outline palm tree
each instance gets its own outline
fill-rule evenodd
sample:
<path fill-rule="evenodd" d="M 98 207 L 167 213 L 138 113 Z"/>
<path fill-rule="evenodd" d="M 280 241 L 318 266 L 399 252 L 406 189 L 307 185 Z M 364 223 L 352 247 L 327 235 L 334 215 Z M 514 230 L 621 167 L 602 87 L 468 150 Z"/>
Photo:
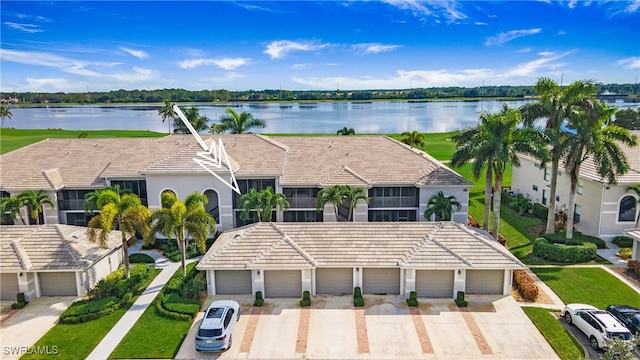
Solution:
<path fill-rule="evenodd" d="M 183 273 L 186 277 L 186 252 L 189 237 L 194 239 L 203 254 L 206 250 L 206 241 L 210 234 L 216 232 L 216 224 L 215 219 L 204 209 L 208 199 L 205 195 L 195 192 L 187 196 L 184 203 L 179 201 L 175 194 L 169 191 L 164 191 L 161 196 L 161 201 L 163 207 L 153 210 L 147 221 L 150 226 L 149 237 L 149 241 L 155 241 L 156 233 L 161 233 L 169 239 L 175 237 L 181 254 L 181 260 Z"/>
<path fill-rule="evenodd" d="M 563 138 L 560 134 L 565 121 L 571 113 L 578 111 L 578 106 L 594 99 L 597 91 L 593 81 L 576 81 L 564 89 L 554 81 L 548 78 L 543 77 L 538 80 L 534 88 L 540 97 L 538 102 L 527 104 L 520 108 L 525 125 L 532 126 L 538 119 L 545 119 L 545 131 L 550 141 L 551 163 L 550 199 L 546 229 L 546 234 L 555 233 L 555 226 L 553 220 L 555 216 L 557 181 L 560 161 L 567 149 L 562 146 Z"/>
<path fill-rule="evenodd" d="M 165 98 L 163 102 L 163 106 L 158 110 L 158 114 L 161 116 L 163 124 L 166 120 L 170 120 L 166 122 L 168 122 L 169 130 L 168 132 L 170 135 L 171 131 L 171 122 L 175 121 L 177 116 L 176 112 L 173 108 L 173 104 L 169 98 Z"/>
<path fill-rule="evenodd" d="M 89 215 L 93 215 L 94 210 L 98 210 L 96 202 L 99 194 L 103 191 L 107 190 L 111 190 L 121 194 L 131 193 L 131 189 L 121 189 L 117 183 L 116 185 L 110 186 L 106 188 L 99 189 L 89 192 L 84 195 L 84 202 L 85 214 Z"/>
<path fill-rule="evenodd" d="M 343 127 L 342 129 L 338 130 L 336 134 L 338 135 L 342 135 L 346 136 L 351 135 L 355 135 L 355 130 L 352 128 Z"/>
<path fill-rule="evenodd" d="M 188 109 L 185 115 L 187 119 L 194 128 L 196 132 L 201 133 L 206 131 L 210 129 L 208 124 L 209 120 L 207 116 L 201 116 L 197 107 L 193 106 Z M 189 134 L 190 132 L 186 125 L 182 121 L 180 118 L 174 119 L 174 133 Z"/>
<path fill-rule="evenodd" d="M 259 191 L 252 187 L 249 192 L 240 196 L 240 207 L 241 211 L 240 216 L 242 220 L 247 220 L 252 211 L 256 211 L 259 222 L 270 222 L 272 218 L 273 209 L 278 208 L 285 211 L 291 206 L 283 193 L 274 193 L 272 187 L 267 187 L 266 189 Z"/>
<path fill-rule="evenodd" d="M 19 217 L 23 225 L 27 225 L 20 211 L 23 206 L 25 205 L 22 198 L 18 196 L 11 196 L 9 197 L 2 197 L 0 200 L 0 214 L 4 214 L 5 212 L 9 212 L 11 217 L 15 221 Z"/>
<path fill-rule="evenodd" d="M 367 192 L 365 189 L 361 188 L 352 189 L 349 185 L 344 185 L 342 188 L 343 195 L 344 201 L 343 199 L 343 204 L 346 202 L 348 205 L 348 214 L 347 221 L 351 223 L 353 216 L 353 211 L 359 200 L 364 200 L 367 204 L 370 202 L 370 198 L 367 196 Z"/>
<path fill-rule="evenodd" d="M 429 220 L 435 215 L 437 220 L 442 221 L 450 221 L 452 217 L 454 205 L 458 211 L 460 209 L 461 205 L 453 195 L 445 196 L 443 192 L 439 191 L 438 193 L 430 197 L 424 215 L 425 219 Z"/>
<path fill-rule="evenodd" d="M 637 207 L 640 206 L 640 183 L 638 183 L 630 186 L 626 188 L 626 192 L 632 191 L 635 192 L 635 193 L 638 198 L 637 203 Z M 640 212 L 639 210 L 635 225 L 636 229 L 639 225 L 640 221 Z"/>
<path fill-rule="evenodd" d="M 250 129 L 257 128 L 266 128 L 266 123 L 265 121 L 254 118 L 251 113 L 243 112 L 239 115 L 232 107 L 226 107 L 225 114 L 221 116 L 220 120 L 220 124 L 223 130 L 228 132 L 232 134 L 240 134 L 247 133 Z"/>
<path fill-rule="evenodd" d="M 317 211 L 322 212 L 324 208 L 327 203 L 331 203 L 333 207 L 334 212 L 337 222 L 340 218 L 338 209 L 343 203 L 345 199 L 344 188 L 342 185 L 335 185 L 331 187 L 326 189 L 321 189 L 318 193 L 316 199 L 316 205 Z"/>
<path fill-rule="evenodd" d="M 54 208 L 55 204 L 51 197 L 45 193 L 41 189 L 37 192 L 30 190 L 26 190 L 19 194 L 18 193 L 18 198 L 20 198 L 23 205 L 27 207 L 30 217 L 35 220 L 37 225 L 40 225 L 40 215 L 43 211 L 43 206 L 47 204 Z"/>
<path fill-rule="evenodd" d="M 11 119 L 12 117 L 12 113 L 7 106 L 3 105 L 0 105 L 0 116 L 1 120 L 0 124 L 0 128 L 3 128 L 3 126 L 5 118 Z"/>
<path fill-rule="evenodd" d="M 420 148 L 424 147 L 425 144 L 424 139 L 424 135 L 419 133 L 417 130 L 415 130 L 411 132 L 406 131 L 401 134 L 402 138 L 401 141 L 406 144 L 410 146 Z"/>
<path fill-rule="evenodd" d="M 86 233 L 90 242 L 97 243 L 102 247 L 106 247 L 107 242 L 109 238 L 111 230 L 116 229 L 120 230 L 122 235 L 122 247 L 126 278 L 129 278 L 130 271 L 128 248 L 129 241 L 135 238 L 136 232 L 140 232 L 146 239 L 148 235 L 148 227 L 146 221 L 150 214 L 149 209 L 141 204 L 140 198 L 134 194 L 122 194 L 117 191 L 107 189 L 100 192 L 96 200 L 96 206 L 101 211 L 88 222 Z"/>
<path fill-rule="evenodd" d="M 631 147 L 637 145 L 636 137 L 627 130 L 611 123 L 611 119 L 617 108 L 608 106 L 603 102 L 585 108 L 582 112 L 570 115 L 567 127 L 569 132 L 566 138 L 567 153 L 565 161 L 566 170 L 570 177 L 570 189 L 568 213 L 568 222 L 566 233 L 566 239 L 572 239 L 573 231 L 573 221 L 575 214 L 575 197 L 579 180 L 580 171 L 582 163 L 592 156 L 597 171 L 601 177 L 607 178 L 609 183 L 616 183 L 616 178 L 629 170 L 628 162 L 624 152 L 619 148 L 619 142 Z"/>

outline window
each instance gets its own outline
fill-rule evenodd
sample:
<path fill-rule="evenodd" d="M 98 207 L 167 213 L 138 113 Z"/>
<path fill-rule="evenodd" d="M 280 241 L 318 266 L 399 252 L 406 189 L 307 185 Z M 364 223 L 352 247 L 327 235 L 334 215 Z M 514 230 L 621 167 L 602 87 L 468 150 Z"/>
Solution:
<path fill-rule="evenodd" d="M 580 179 L 578 181 L 576 193 L 582 195 L 583 193 L 583 181 L 584 180 Z"/>
<path fill-rule="evenodd" d="M 369 189 L 369 193 L 370 201 L 369 208 L 415 207 L 418 207 L 419 199 L 419 190 L 414 187 L 376 187 Z"/>
<path fill-rule="evenodd" d="M 242 180 L 237 180 L 238 186 L 241 194 L 248 193 L 251 188 L 255 188 L 257 192 L 270 187 L 275 191 L 275 179 L 240 179 Z M 233 209 L 239 209 L 240 205 L 240 199 L 239 201 L 241 195 L 234 191 L 232 192 L 233 200 Z"/>
<path fill-rule="evenodd" d="M 620 200 L 618 215 L 618 222 L 631 222 L 635 221 L 636 217 L 636 211 L 637 213 L 636 207 L 637 201 L 632 195 L 627 195 Z"/>
<path fill-rule="evenodd" d="M 316 205 L 315 203 L 318 192 L 321 190 L 317 188 L 283 188 L 283 193 L 290 204 L 290 208 L 311 208 L 315 209 Z"/>
<path fill-rule="evenodd" d="M 88 215 L 84 213 L 67 213 L 66 216 L 66 224 L 70 225 L 83 226 L 87 226 L 87 225 L 89 221 L 93 216 L 94 215 Z"/>
<path fill-rule="evenodd" d="M 295 211 L 289 210 L 283 213 L 283 222 L 323 222 L 323 213 L 314 210 L 304 211 Z"/>
<path fill-rule="evenodd" d="M 58 193 L 58 210 L 84 210 L 85 206 L 85 202 L 84 198 L 86 194 L 93 190 L 63 190 Z"/>
<path fill-rule="evenodd" d="M 370 210 L 368 214 L 369 222 L 381 222 L 404 221 L 402 222 L 411 221 L 417 221 L 417 210 Z"/>
<path fill-rule="evenodd" d="M 2 216 L 0 224 L 5 225 L 14 225 L 14 222 L 12 217 L 10 213 L 6 212 L 2 214 Z M 0 197 L 2 198 L 6 198 L 10 197 L 10 193 L 6 191 L 1 191 L 1 193 Z"/>
<path fill-rule="evenodd" d="M 538 186 L 534 184 L 533 186 L 533 190 L 536 191 L 538 191 Z"/>
<path fill-rule="evenodd" d="M 551 173 L 550 169 L 549 167 L 545 167 L 544 172 L 544 180 L 546 181 L 550 181 Z"/>
<path fill-rule="evenodd" d="M 177 194 L 173 191 L 169 189 L 166 189 L 162 191 L 160 197 L 161 206 L 164 208 L 168 208 L 169 207 L 165 204 L 162 204 L 162 194 L 166 192 L 166 193 L 170 193 L 177 197 Z"/>
<path fill-rule="evenodd" d="M 204 209 L 215 219 L 217 223 L 220 223 L 219 212 L 219 204 L 218 193 L 213 190 L 205 190 L 204 195 L 208 197 L 208 201 Z"/>
<path fill-rule="evenodd" d="M 547 205 L 547 196 L 548 198 L 547 190 L 545 189 L 543 189 L 542 194 L 542 205 Z"/>
<path fill-rule="evenodd" d="M 580 222 L 581 212 L 581 206 L 577 204 L 575 204 L 574 211 L 574 222 L 578 223 Z"/>
<path fill-rule="evenodd" d="M 143 205 L 148 207 L 148 200 L 146 184 L 146 180 L 110 180 L 111 186 L 119 185 L 121 189 L 125 189 L 129 190 L 140 198 Z"/>
<path fill-rule="evenodd" d="M 234 311 L 231 307 L 227 312 L 225 316 L 224 323 L 224 328 L 227 328 L 229 324 L 231 321 L 232 317 L 234 313 Z"/>

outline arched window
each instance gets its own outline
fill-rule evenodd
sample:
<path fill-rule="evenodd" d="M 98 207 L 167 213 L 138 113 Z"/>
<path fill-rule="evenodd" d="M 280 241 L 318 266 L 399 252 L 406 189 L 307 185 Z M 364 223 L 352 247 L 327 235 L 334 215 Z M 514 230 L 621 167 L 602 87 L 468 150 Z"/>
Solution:
<path fill-rule="evenodd" d="M 618 222 L 631 222 L 635 221 L 636 213 L 636 206 L 637 200 L 632 196 L 629 195 L 624 197 L 620 201 L 618 216 Z"/>
<path fill-rule="evenodd" d="M 161 206 L 166 208 L 167 207 L 166 205 L 162 203 L 162 194 L 166 193 L 170 193 L 177 197 L 177 195 L 174 191 L 169 189 L 166 189 L 161 192 L 160 200 Z"/>
<path fill-rule="evenodd" d="M 212 190 L 205 190 L 204 195 L 208 197 L 208 202 L 205 208 L 208 213 L 215 219 L 217 223 L 220 223 L 219 212 L 219 201 L 218 194 L 216 191 Z"/>

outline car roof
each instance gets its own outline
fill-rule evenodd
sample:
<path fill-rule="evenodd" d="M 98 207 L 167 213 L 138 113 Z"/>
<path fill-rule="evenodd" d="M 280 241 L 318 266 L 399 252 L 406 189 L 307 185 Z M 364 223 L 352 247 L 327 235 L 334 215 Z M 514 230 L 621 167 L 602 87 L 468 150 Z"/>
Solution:
<path fill-rule="evenodd" d="M 200 326 L 201 329 L 211 329 L 220 328 L 228 310 L 232 308 L 235 309 L 239 306 L 237 302 L 230 300 L 221 300 L 219 301 L 215 301 L 211 303 L 205 312 L 202 322 Z"/>
<path fill-rule="evenodd" d="M 611 305 L 606 308 L 608 309 L 612 309 L 622 313 L 639 313 L 640 309 L 637 308 L 632 306 L 626 305 Z"/>
<path fill-rule="evenodd" d="M 605 328 L 605 330 L 613 332 L 629 332 L 629 330 L 623 325 L 613 316 L 605 311 L 600 310 L 596 311 L 589 311 Z"/>

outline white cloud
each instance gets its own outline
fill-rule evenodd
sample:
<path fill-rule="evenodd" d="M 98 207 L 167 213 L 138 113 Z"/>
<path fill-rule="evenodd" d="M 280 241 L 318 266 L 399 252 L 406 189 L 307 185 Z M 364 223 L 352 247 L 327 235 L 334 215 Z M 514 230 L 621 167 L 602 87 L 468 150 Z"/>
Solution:
<path fill-rule="evenodd" d="M 528 29 L 514 30 L 503 33 L 501 33 L 496 36 L 487 38 L 485 42 L 485 46 L 498 46 L 515 39 L 518 38 L 537 34 L 541 32 L 541 28 L 535 28 L 533 29 Z"/>
<path fill-rule="evenodd" d="M 458 2 L 449 0 L 429 0 L 425 1 L 415 0 L 383 0 L 383 2 L 403 10 L 411 11 L 413 15 L 424 21 L 429 17 L 438 18 L 442 16 L 447 19 L 449 23 L 461 20 L 467 19 L 467 15 L 458 10 Z"/>
<path fill-rule="evenodd" d="M 307 64 L 293 64 L 291 68 L 295 70 L 301 70 L 306 69 L 310 66 Z"/>
<path fill-rule="evenodd" d="M 474 25 L 483 26 L 489 25 L 487 24 L 489 23 L 478 21 L 474 22 Z"/>
<path fill-rule="evenodd" d="M 267 48 L 264 52 L 268 54 L 273 59 L 280 59 L 285 57 L 289 52 L 296 51 L 314 51 L 319 50 L 329 45 L 327 44 L 318 44 L 311 42 L 297 42 L 286 40 L 281 40 L 279 41 L 274 41 L 268 44 Z"/>
<path fill-rule="evenodd" d="M 630 0 L 624 10 L 624 12 L 629 13 L 634 13 L 638 11 L 639 8 L 640 10 L 640 0 Z"/>
<path fill-rule="evenodd" d="M 517 65 L 506 72 L 506 76 L 516 76 L 520 77 L 538 75 L 541 69 L 548 69 L 555 70 L 566 65 L 563 63 L 557 63 L 556 61 L 570 54 L 572 52 L 567 52 L 559 54 L 548 52 L 543 52 L 538 54 L 541 58 L 527 62 L 527 63 Z"/>
<path fill-rule="evenodd" d="M 631 58 L 627 58 L 619 60 L 615 63 L 619 66 L 623 66 L 624 68 L 631 69 L 640 69 L 640 57 L 629 57 Z"/>
<path fill-rule="evenodd" d="M 126 52 L 135 57 L 139 59 L 144 59 L 148 57 L 148 55 L 145 51 L 139 50 L 135 50 L 123 47 L 120 47 L 121 50 Z"/>
<path fill-rule="evenodd" d="M 39 92 L 37 91 L 51 92 L 53 89 L 59 91 L 67 91 L 71 88 L 71 84 L 67 79 L 61 78 L 43 78 L 39 79 L 31 78 L 27 78 L 26 80 L 29 89 L 33 89 L 32 91 Z"/>
<path fill-rule="evenodd" d="M 362 54 L 375 54 L 385 52 L 389 52 L 401 46 L 399 45 L 388 45 L 376 43 L 361 43 L 363 44 L 358 44 L 351 46 L 355 51 Z"/>
<path fill-rule="evenodd" d="M 252 59 L 248 58 L 233 58 L 213 59 L 201 58 L 199 59 L 190 59 L 184 60 L 178 63 L 178 66 L 183 69 L 188 69 L 197 68 L 203 66 L 215 65 L 225 70 L 231 71 L 236 69 L 242 66 L 247 64 Z"/>
<path fill-rule="evenodd" d="M 43 32 L 39 25 L 32 24 L 28 24 L 9 22 L 5 22 L 4 24 L 13 29 L 24 32 L 29 33 L 36 33 Z"/>

